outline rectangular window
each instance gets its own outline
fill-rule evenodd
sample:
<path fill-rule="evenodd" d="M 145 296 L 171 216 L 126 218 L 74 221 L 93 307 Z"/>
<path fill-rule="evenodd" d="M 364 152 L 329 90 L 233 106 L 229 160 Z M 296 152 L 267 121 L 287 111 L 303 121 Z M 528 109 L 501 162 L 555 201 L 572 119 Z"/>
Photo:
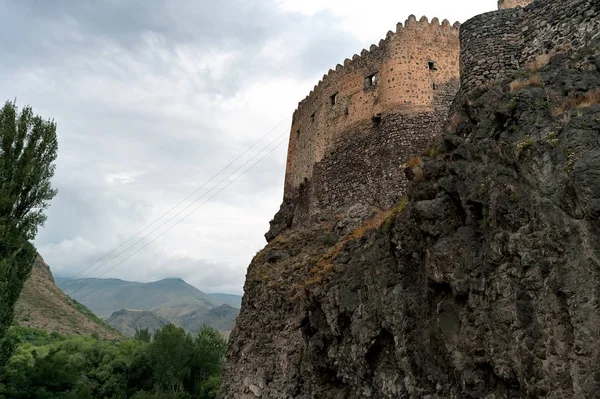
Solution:
<path fill-rule="evenodd" d="M 364 84 L 365 89 L 372 87 L 377 85 L 379 80 L 378 73 L 367 76 L 365 79 Z"/>
<path fill-rule="evenodd" d="M 437 85 L 438 84 L 434 83 L 432 85 L 433 90 L 436 90 L 437 89 Z"/>
<path fill-rule="evenodd" d="M 337 104 L 337 99 L 338 93 L 333 94 L 330 98 L 331 102 L 331 104 L 332 106 Z"/>
<path fill-rule="evenodd" d="M 315 113 L 311 114 L 311 122 L 314 123 L 315 121 Z"/>
<path fill-rule="evenodd" d="M 428 68 L 429 70 L 433 70 L 433 71 L 437 70 L 437 67 L 435 63 L 436 62 L 430 61 L 428 63 Z"/>

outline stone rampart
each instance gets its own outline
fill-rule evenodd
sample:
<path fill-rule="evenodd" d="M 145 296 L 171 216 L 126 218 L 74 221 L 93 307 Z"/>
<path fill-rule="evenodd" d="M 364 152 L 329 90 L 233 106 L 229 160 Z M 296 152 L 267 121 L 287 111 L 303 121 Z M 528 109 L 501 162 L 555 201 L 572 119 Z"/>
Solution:
<path fill-rule="evenodd" d="M 534 0 L 498 0 L 498 9 L 506 9 L 511 8 L 522 7 L 526 6 L 532 2 Z"/>
<path fill-rule="evenodd" d="M 430 22 L 424 17 L 418 21 L 413 15 L 403 24 L 398 24 L 395 32 L 388 32 L 386 39 L 349 59 L 324 76 L 311 93 L 301 102 L 294 114 L 290 137 L 286 170 L 285 193 L 286 199 L 295 196 L 302 183 L 312 179 L 315 166 L 347 141 L 346 132 L 369 131 L 387 115 L 394 113 L 419 115 L 425 112 L 436 112 L 436 118 L 445 118 L 453 95 L 458 90 L 459 60 L 458 22 L 452 25 L 445 19 L 441 24 L 436 17 Z M 410 133 L 406 132 L 404 142 L 410 147 Z M 383 148 L 376 150 L 377 143 L 368 143 L 376 147 L 371 150 L 383 152 L 390 150 Z M 450 90 L 447 82 L 454 82 Z M 357 155 L 356 161 L 360 163 L 362 159 Z M 383 146 L 387 140 L 379 140 Z M 338 170 L 342 175 L 345 170 Z"/>
<path fill-rule="evenodd" d="M 523 8 L 501 10 L 483 14 L 470 19 L 461 26 L 460 35 L 461 48 L 460 61 L 461 88 L 467 94 L 474 91 L 483 85 L 502 79 L 510 78 L 516 70 L 525 67 L 541 55 L 548 54 L 561 48 L 576 50 L 585 46 L 594 37 L 600 34 L 600 1 L 596 0 L 537 0 Z"/>

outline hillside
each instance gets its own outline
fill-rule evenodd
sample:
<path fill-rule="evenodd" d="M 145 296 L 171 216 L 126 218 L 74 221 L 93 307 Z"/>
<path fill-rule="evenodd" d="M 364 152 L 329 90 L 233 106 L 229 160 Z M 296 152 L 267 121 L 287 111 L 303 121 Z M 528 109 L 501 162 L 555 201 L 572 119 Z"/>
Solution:
<path fill-rule="evenodd" d="M 242 298 L 240 295 L 227 294 L 219 293 L 211 293 L 210 296 L 225 304 L 227 304 L 232 307 L 237 309 L 241 308 L 241 304 Z"/>
<path fill-rule="evenodd" d="M 239 309 L 236 309 L 226 304 L 220 306 L 209 310 L 202 309 L 198 309 L 182 316 L 177 319 L 177 324 L 191 332 L 198 332 L 204 323 L 221 331 L 230 331 L 232 328 L 239 313 Z"/>
<path fill-rule="evenodd" d="M 164 320 L 183 327 L 192 332 L 197 331 L 202 324 L 207 324 L 222 331 L 228 331 L 232 329 L 239 310 L 240 296 L 224 294 L 209 295 L 188 284 L 180 278 L 168 278 L 156 282 L 144 283 L 125 281 L 117 279 L 86 279 L 71 281 L 64 279 L 57 279 L 57 284 L 76 299 L 81 301 L 100 317 L 111 320 L 111 325 L 118 326 L 125 326 L 120 331 L 127 335 L 130 330 L 140 322 L 138 313 L 129 312 L 119 313 L 125 309 L 145 310 L 153 313 L 144 313 L 150 324 L 156 324 L 158 320 Z M 118 318 L 113 318 L 114 312 L 119 312 Z M 230 306 L 225 302 L 233 303 L 237 308 Z"/>
<path fill-rule="evenodd" d="M 112 314 L 106 321 L 107 324 L 121 332 L 125 336 L 130 337 L 134 336 L 136 329 L 147 329 L 153 334 L 159 329 L 170 323 L 168 320 L 157 315 L 149 311 L 123 309 Z"/>
<path fill-rule="evenodd" d="M 114 279 L 90 279 L 77 280 L 57 279 L 57 285 L 67 293 L 87 306 L 100 317 L 107 318 L 114 312 L 123 309 L 133 309 L 152 310 L 164 317 L 175 318 L 198 308 L 210 309 L 223 303 L 178 278 L 170 278 L 148 283 L 133 282 Z"/>
<path fill-rule="evenodd" d="M 38 328 L 50 332 L 56 332 L 66 335 L 78 334 L 85 335 L 95 334 L 104 339 L 118 339 L 122 338 L 120 334 L 111 328 L 84 306 L 68 296 L 56 286 L 50 268 L 38 254 L 30 277 L 26 282 L 16 306 L 15 319 L 20 326 Z"/>

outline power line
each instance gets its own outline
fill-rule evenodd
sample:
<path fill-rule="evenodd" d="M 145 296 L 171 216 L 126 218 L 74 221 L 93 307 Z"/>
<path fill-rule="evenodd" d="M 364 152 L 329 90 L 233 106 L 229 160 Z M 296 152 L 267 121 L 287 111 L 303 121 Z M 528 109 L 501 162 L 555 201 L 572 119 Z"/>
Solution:
<path fill-rule="evenodd" d="M 174 224 L 137 250 L 95 278 L 101 278 L 121 264 L 135 255 L 161 237 L 190 216 L 236 181 L 242 176 L 254 167 L 283 144 L 285 143 L 285 139 L 269 151 L 243 172 L 232 180 L 213 195 Z M 91 282 L 87 282 L 72 293 L 71 295 L 80 290 Z M 80 301 L 90 296 L 93 292 L 93 291 L 78 299 Z"/>
<path fill-rule="evenodd" d="M 210 182 L 240 159 L 265 138 L 278 128 L 281 124 L 290 117 L 285 117 L 264 135 L 256 141 L 249 147 L 223 168 L 191 193 L 151 223 L 146 226 L 134 235 L 106 254 L 72 276 L 65 281 L 65 283 L 70 281 L 79 275 L 83 273 L 104 259 L 109 256 L 129 242 L 131 241 L 178 207 L 184 202 L 206 186 Z M 66 288 L 70 287 L 70 285 L 65 287 Z"/>
<path fill-rule="evenodd" d="M 67 282 L 73 279 L 110 255 L 138 236 L 171 212 L 205 186 L 232 165 L 284 122 L 289 117 L 285 117 L 274 127 L 222 169 L 202 185 L 154 221 L 145 227 L 133 236 L 87 267 L 66 280 Z M 257 155 L 255 155 L 215 186 L 152 231 L 90 272 L 87 275 L 91 274 L 129 250 L 150 235 L 155 232 L 209 193 L 251 161 Z M 134 255 L 167 232 L 172 228 L 197 210 L 199 206 L 189 214 L 162 233 L 154 239 L 121 261 L 101 275 L 102 276 Z M 229 183 L 206 201 L 201 204 L 203 205 L 226 188 L 235 181 L 282 144 L 282 142 L 270 151 L 257 162 Z M 282 136 L 279 136 L 264 148 L 260 151 L 262 152 Z M 78 281 L 86 277 L 84 276 L 63 289 L 67 289 Z M 85 284 L 75 290 L 73 294 L 85 286 Z M 387 37 L 387 31 L 380 36 Z"/>
<path fill-rule="evenodd" d="M 94 269 L 85 275 L 89 275 L 98 270 L 132 248 L 136 245 L 155 232 L 186 210 L 190 208 L 192 205 L 200 200 L 240 170 L 282 137 L 287 134 L 287 130 L 268 144 L 260 151 L 249 159 L 243 164 L 223 179 L 216 185 L 186 206 L 153 230 L 143 236 L 135 242 L 126 248 L 98 266 Z M 74 293 L 78 291 L 81 287 L 72 292 Z"/>

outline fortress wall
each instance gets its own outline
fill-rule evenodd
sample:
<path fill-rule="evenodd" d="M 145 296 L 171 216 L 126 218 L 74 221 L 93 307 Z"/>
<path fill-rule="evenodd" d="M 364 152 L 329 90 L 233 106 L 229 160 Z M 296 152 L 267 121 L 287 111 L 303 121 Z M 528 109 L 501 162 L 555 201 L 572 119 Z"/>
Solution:
<path fill-rule="evenodd" d="M 330 215 L 353 206 L 356 210 L 349 215 L 354 218 L 368 215 L 365 209 L 375 208 L 382 209 L 389 208 L 405 194 L 407 184 L 402 165 L 409 159 L 424 152 L 441 129 L 443 123 L 434 112 L 427 112 L 413 113 L 394 113 L 383 115 L 381 123 L 366 129 L 358 129 L 347 132 L 339 143 L 336 149 L 315 165 L 309 196 L 308 213 L 298 220 L 307 220 L 317 215 Z"/>
<path fill-rule="evenodd" d="M 462 25 L 460 34 L 461 46 L 460 62 L 461 66 L 461 87 L 464 92 L 469 93 L 491 81 L 510 78 L 515 70 L 525 67 L 538 56 L 550 53 L 561 47 L 577 49 L 585 46 L 593 36 L 600 33 L 600 0 L 536 0 L 525 8 L 501 10 L 480 15 L 469 20 Z"/>
<path fill-rule="evenodd" d="M 521 65 L 525 65 L 539 55 L 549 53 L 557 48 L 564 47 L 575 50 L 584 47 L 589 43 L 591 38 L 600 34 L 600 0 L 565 0 L 561 1 L 543 0 L 538 0 L 528 7 L 524 8 L 520 14 L 521 18 L 521 30 L 524 42 L 520 59 Z"/>
<path fill-rule="evenodd" d="M 314 165 L 344 142 L 344 133 L 351 130 L 370 129 L 373 116 L 392 112 L 405 113 L 434 112 L 435 107 L 447 107 L 439 112 L 445 117 L 449 103 L 447 90 L 442 89 L 448 81 L 457 80 L 459 72 L 458 49 L 458 24 L 451 26 L 447 20 L 440 23 L 435 17 L 430 24 L 425 17 L 418 21 L 411 15 L 404 25 L 398 24 L 396 32 L 388 32 L 386 39 L 350 59 L 329 72 L 300 104 L 294 115 L 291 130 L 286 171 L 285 198 L 293 197 L 302 183 L 312 178 Z M 365 85 L 365 78 L 374 74 L 377 76 L 377 84 L 371 86 Z M 429 69 L 429 62 L 434 62 L 435 70 Z M 335 105 L 331 97 L 336 94 Z"/>
<path fill-rule="evenodd" d="M 520 29 L 519 9 L 506 9 L 482 14 L 468 20 L 461 27 L 460 37 L 461 47 L 460 57 L 461 81 L 461 89 L 466 92 L 470 92 L 487 82 L 501 79 L 505 77 L 512 71 L 518 69 L 521 34 Z"/>
<path fill-rule="evenodd" d="M 519 6 L 524 7 L 531 3 L 534 0 L 499 0 L 498 3 L 498 9 L 502 9 L 515 8 Z"/>

